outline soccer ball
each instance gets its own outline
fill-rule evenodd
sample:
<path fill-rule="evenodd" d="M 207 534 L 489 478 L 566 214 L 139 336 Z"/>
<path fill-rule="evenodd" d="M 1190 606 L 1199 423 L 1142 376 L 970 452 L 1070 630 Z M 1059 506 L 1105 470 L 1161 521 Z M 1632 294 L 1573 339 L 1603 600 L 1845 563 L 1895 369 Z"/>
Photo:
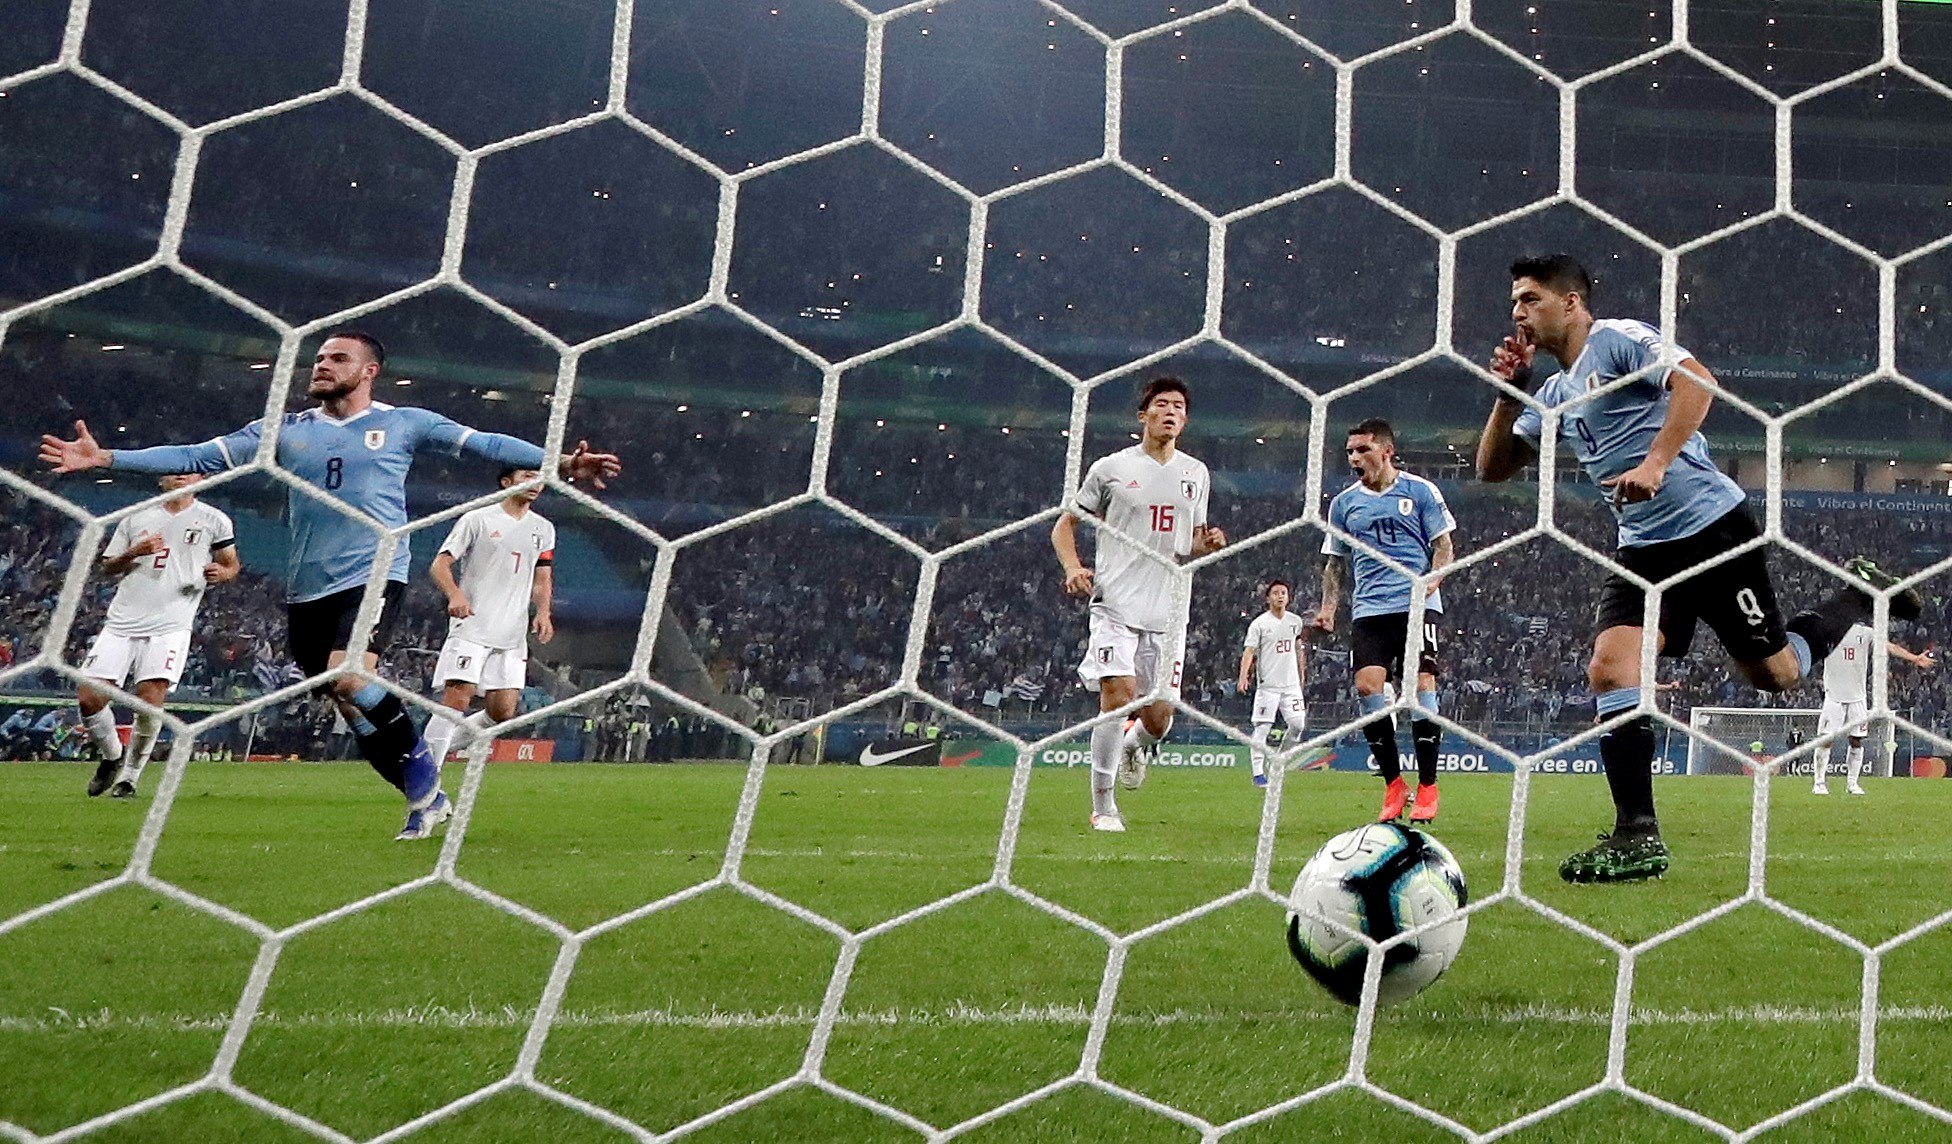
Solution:
<path fill-rule="evenodd" d="M 1353 930 L 1380 942 L 1414 927 L 1454 918 L 1385 951 L 1378 996 L 1379 1007 L 1404 1000 L 1427 988 L 1451 966 L 1464 940 L 1469 919 L 1457 915 L 1468 901 L 1463 872 L 1450 852 L 1430 834 L 1391 823 L 1372 823 L 1331 838 L 1302 869 L 1290 897 L 1287 933 L 1288 948 L 1304 969 L 1342 1003 L 1359 1004 L 1368 952 Z"/>

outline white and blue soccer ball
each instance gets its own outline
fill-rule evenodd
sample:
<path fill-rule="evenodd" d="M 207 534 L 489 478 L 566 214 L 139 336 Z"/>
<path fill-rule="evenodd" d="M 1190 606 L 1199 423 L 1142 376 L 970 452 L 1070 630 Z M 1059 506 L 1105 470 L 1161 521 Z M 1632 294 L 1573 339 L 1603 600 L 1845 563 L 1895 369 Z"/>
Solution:
<path fill-rule="evenodd" d="M 1331 838 L 1303 868 L 1290 895 L 1287 936 L 1290 951 L 1305 970 L 1339 1000 L 1350 1005 L 1359 1004 L 1368 951 L 1356 932 L 1380 942 L 1416 927 L 1435 923 L 1434 927 L 1384 951 L 1378 997 L 1379 1007 L 1407 999 L 1433 984 L 1453 963 L 1464 941 L 1469 919 L 1461 913 L 1467 901 L 1466 883 L 1460 866 L 1450 852 L 1429 833 L 1392 823 L 1372 823 Z"/>

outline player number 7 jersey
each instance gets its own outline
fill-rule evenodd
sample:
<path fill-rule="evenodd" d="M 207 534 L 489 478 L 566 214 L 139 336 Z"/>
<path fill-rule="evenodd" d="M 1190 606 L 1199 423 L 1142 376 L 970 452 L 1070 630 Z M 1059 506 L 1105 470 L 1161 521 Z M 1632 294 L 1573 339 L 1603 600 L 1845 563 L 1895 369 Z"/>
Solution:
<path fill-rule="evenodd" d="M 530 600 L 537 566 L 552 562 L 555 539 L 554 525 L 532 510 L 516 519 L 500 503 L 472 511 L 461 516 L 440 549 L 460 565 L 459 583 L 471 603 L 472 615 L 450 621 L 449 638 L 463 640 L 493 649 L 526 648 Z"/>

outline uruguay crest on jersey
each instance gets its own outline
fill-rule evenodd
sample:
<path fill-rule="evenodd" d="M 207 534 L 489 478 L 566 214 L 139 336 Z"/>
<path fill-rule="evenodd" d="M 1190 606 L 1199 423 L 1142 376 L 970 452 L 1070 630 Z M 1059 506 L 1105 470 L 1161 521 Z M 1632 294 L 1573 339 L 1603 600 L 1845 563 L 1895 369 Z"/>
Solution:
<path fill-rule="evenodd" d="M 386 439 L 386 431 L 382 429 L 372 429 L 366 431 L 364 435 L 364 444 L 370 450 L 376 451 L 384 447 Z"/>

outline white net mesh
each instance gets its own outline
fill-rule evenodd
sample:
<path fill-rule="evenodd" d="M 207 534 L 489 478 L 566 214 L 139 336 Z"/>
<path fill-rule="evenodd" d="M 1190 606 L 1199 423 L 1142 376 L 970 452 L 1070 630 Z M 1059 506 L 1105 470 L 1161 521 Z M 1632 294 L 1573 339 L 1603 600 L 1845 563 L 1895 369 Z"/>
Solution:
<path fill-rule="evenodd" d="M 1618 961 L 1604 1077 L 1544 1106 L 1490 1128 L 1474 1128 L 1391 1091 L 1369 1077 L 1376 1026 L 1373 1003 L 1359 1013 L 1345 1071 L 1337 1080 L 1227 1122 L 1215 1122 L 1107 1080 L 1099 1074 L 1129 954 L 1137 944 L 1256 898 L 1282 901 L 1269 882 L 1286 781 L 1279 767 L 1264 803 L 1250 880 L 1165 920 L 1121 933 L 1025 887 L 1015 874 L 1034 758 L 1079 730 L 1069 727 L 1037 739 L 980 721 L 923 688 L 937 586 L 962 557 L 1021 539 L 1050 520 L 1055 509 L 932 548 L 836 491 L 851 477 L 836 466 L 843 377 L 960 331 L 976 331 L 1061 384 L 1064 486 L 1073 487 L 1094 451 L 1087 441 L 1093 392 L 1201 346 L 1218 347 L 1307 416 L 1310 437 L 1301 517 L 1251 538 L 1258 546 L 1313 534 L 1328 476 L 1322 446 L 1331 438 L 1331 403 L 1447 362 L 1487 378 L 1476 365 L 1482 348 L 1455 338 L 1461 248 L 1499 227 L 1570 204 L 1659 256 L 1658 322 L 1673 330 L 1687 290 L 1681 259 L 1710 245 L 1787 221 L 1860 258 L 1875 271 L 1876 340 L 1860 377 L 1823 397 L 1825 404 L 1877 384 L 1944 406 L 1944 398 L 1901 371 L 1897 346 L 1897 280 L 1948 240 L 1899 251 L 1838 228 L 1792 195 L 1797 108 L 1875 77 L 1896 77 L 1936 98 L 1952 91 L 1901 56 L 1897 0 L 1883 0 L 1879 49 L 1857 68 L 1785 94 L 1695 46 L 1690 4 L 1653 12 L 1643 54 L 1625 54 L 1569 80 L 1481 26 L 1471 0 L 1399 39 L 1367 45 L 1318 20 L 1333 42 L 1318 45 L 1297 13 L 1235 1 L 1107 30 L 1057 2 L 1011 11 L 1040 39 L 1046 31 L 1103 54 L 1103 140 L 1034 176 L 998 164 L 960 182 L 918 158 L 928 140 L 891 140 L 882 134 L 888 37 L 907 35 L 952 6 L 847 4 L 864 44 L 859 120 L 850 131 L 778 158 L 715 160 L 657 129 L 632 110 L 633 22 L 646 6 L 618 0 L 608 66 L 587 111 L 482 144 L 449 135 L 374 91 L 368 81 L 368 0 L 352 0 L 336 82 L 250 109 L 225 109 L 196 121 L 160 106 L 91 65 L 89 0 L 73 0 L 56 56 L 0 80 L 9 95 L 67 75 L 138 111 L 176 140 L 152 254 L 118 270 L 0 311 L 0 338 L 28 318 L 165 268 L 278 333 L 268 410 L 284 407 L 300 361 L 301 347 L 319 331 L 445 288 L 500 316 L 555 355 L 546 438 L 551 457 L 571 442 L 571 401 L 584 383 L 583 366 L 608 348 L 715 306 L 796 356 L 796 368 L 819 375 L 805 423 L 812 426 L 811 477 L 804 491 L 686 533 L 651 527 L 577 488 L 555 490 L 650 552 L 643 615 L 660 618 L 672 590 L 674 567 L 685 552 L 768 519 L 821 505 L 912 558 L 918 569 L 898 670 L 885 685 L 817 718 L 825 725 L 891 700 L 911 698 L 1017 751 L 1018 762 L 989 878 L 957 893 L 864 928 L 846 926 L 757 885 L 745 874 L 755 813 L 768 780 L 768 758 L 809 726 L 799 721 L 760 736 L 742 729 L 751 760 L 720 870 L 679 891 L 582 929 L 566 925 L 456 873 L 484 776 L 486 745 L 475 748 L 433 873 L 298 923 L 275 928 L 153 874 L 152 861 L 188 772 L 196 734 L 303 694 L 298 682 L 191 723 L 166 715 L 176 735 L 126 870 L 0 922 L 0 936 L 127 885 L 141 886 L 248 933 L 260 946 L 207 1076 L 44 1138 L 76 1139 L 206 1091 L 225 1094 L 319 1139 L 345 1134 L 250 1091 L 231 1075 L 292 940 L 435 883 L 540 929 L 559 949 L 514 1066 L 500 1079 L 378 1137 L 402 1137 L 453 1117 L 507 1090 L 527 1091 L 640 1139 L 682 1137 L 798 1087 L 817 1089 L 933 1139 L 965 1134 L 1072 1087 L 1095 1090 L 1217 1140 L 1339 1093 L 1362 1093 L 1466 1140 L 1497 1139 L 1611 1093 L 1726 1139 L 1749 1139 L 1861 1091 L 1910 1107 L 1946 1126 L 1952 1113 L 1882 1083 L 1877 1072 L 1880 968 L 1886 955 L 1952 918 L 1945 913 L 1875 947 L 1767 895 L 1768 768 L 1758 769 L 1746 888 L 1716 908 L 1632 944 L 1539 901 L 1522 870 L 1534 769 L 1599 734 L 1531 755 L 1519 755 L 1448 718 L 1450 733 L 1515 766 L 1502 881 L 1470 904 L 1473 911 L 1513 904 L 1597 945 Z M 800 1069 L 792 1076 L 660 1134 L 537 1078 L 537 1065 L 587 943 L 630 923 L 726 888 L 810 924 L 840 944 Z M 937 1124 L 837 1083 L 822 1071 L 864 943 L 978 896 L 996 891 L 1103 942 L 1106 960 L 1075 1069 L 1062 1078 L 955 1124 Z M 385 296 L 295 322 L 287 310 L 232 287 L 184 257 L 201 162 L 215 139 L 341 97 L 409 130 L 452 159 L 443 239 L 427 275 Z M 632 144 L 682 161 L 717 184 L 708 280 L 702 295 L 579 341 L 478 287 L 462 272 L 472 209 L 485 166 L 498 155 L 605 123 L 625 124 Z M 1732 1128 L 1627 1080 L 1628 1030 L 1636 1011 L 1636 967 L 1649 954 L 1754 903 L 1851 951 L 1862 963 L 1856 1067 L 1847 1081 L 1760 1122 Z M 961 202 L 968 209 L 959 282 L 953 264 L 936 310 L 864 352 L 838 353 L 819 337 L 820 323 L 841 318 L 816 306 L 787 330 L 735 287 L 742 250 L 765 229 L 740 226 L 746 196 L 771 193 L 766 175 L 842 155 L 895 173 L 913 191 Z M 1400 220 L 1400 231 L 1435 245 L 1434 344 L 1382 366 L 1352 371 L 1345 383 L 1305 383 L 1229 333 L 1229 307 L 1252 307 L 1251 281 L 1236 288 L 1229 276 L 1230 241 L 1242 229 L 1288 205 L 1344 194 Z M 1008 273 L 997 228 L 1019 225 L 1019 208 L 1039 193 L 1085 184 L 1093 193 L 1174 203 L 1206 235 L 1203 255 L 1169 275 L 1196 302 L 1198 321 L 1181 330 L 1132 316 L 1151 349 L 1138 359 L 1102 372 L 1080 372 L 1076 354 L 1031 332 L 1046 316 L 986 305 L 986 273 Z M 1298 85 L 1316 84 L 1334 107 L 1332 159 L 1275 194 L 1248 180 L 1222 194 L 1193 197 L 1167 178 L 1172 157 L 1128 156 L 1136 97 L 1157 111 L 1160 47 L 1226 21 L 1297 48 Z M 1772 123 L 1768 188 L 1680 242 L 1666 226 L 1636 226 L 1583 192 L 1581 94 L 1656 63 L 1718 80 L 1744 93 Z M 1372 75 L 1398 84 L 1429 73 L 1419 53 L 1458 52 L 1478 65 L 1509 69 L 1548 121 L 1556 116 L 1552 154 L 1515 158 L 1497 177 L 1542 189 L 1500 208 L 1498 192 L 1393 182 L 1386 117 L 1363 119 L 1357 96 Z M 1804 545 L 1783 530 L 1785 427 L 1821 405 L 1777 409 L 1720 390 L 1720 401 L 1753 419 L 1766 442 L 1767 542 L 1839 575 L 1833 556 Z M 1544 537 L 1600 563 L 1604 555 L 1555 519 L 1555 457 L 1542 457 L 1536 522 L 1497 544 L 1475 545 L 1453 575 L 1491 566 Z M 629 672 L 597 696 L 641 692 L 698 715 L 712 714 L 652 671 L 660 624 L 645 624 Z M 6 677 L 60 668 L 60 648 L 80 611 L 88 562 L 77 560 L 61 587 L 48 641 Z M 80 522 L 77 551 L 92 554 L 120 514 L 98 514 L 1 468 L 0 477 L 16 493 Z M 251 464 L 225 479 L 256 472 L 287 477 L 274 460 L 275 431 Z M 587 702 L 586 695 L 522 716 L 510 734 Z M 1353 723 L 1287 745 L 1290 756 L 1341 738 Z M 1242 550 L 1231 549 L 1175 573 L 1191 591 L 1193 576 Z M 378 592 L 369 593 L 355 641 L 363 640 L 378 614 Z M 1244 743 L 1232 728 L 1184 704 L 1182 714 Z M 1890 716 L 1880 652 L 1873 697 L 1879 715 Z M 1134 90 L 1131 62 L 1143 53 L 1152 87 Z M 440 523 L 492 497 L 455 506 L 413 528 Z M 0 1135 L 41 1139 L 18 1124 L 0 1123 Z M 379 566 L 408 529 L 387 535 Z M 760 249 L 758 259 L 792 258 L 791 250 Z M 1880 644 L 1889 624 L 1881 603 L 1876 617 Z M 1653 647 L 1644 648 L 1646 678 L 1653 680 Z M 1279 957 L 1278 936 L 1268 934 L 1268 957 Z"/>

